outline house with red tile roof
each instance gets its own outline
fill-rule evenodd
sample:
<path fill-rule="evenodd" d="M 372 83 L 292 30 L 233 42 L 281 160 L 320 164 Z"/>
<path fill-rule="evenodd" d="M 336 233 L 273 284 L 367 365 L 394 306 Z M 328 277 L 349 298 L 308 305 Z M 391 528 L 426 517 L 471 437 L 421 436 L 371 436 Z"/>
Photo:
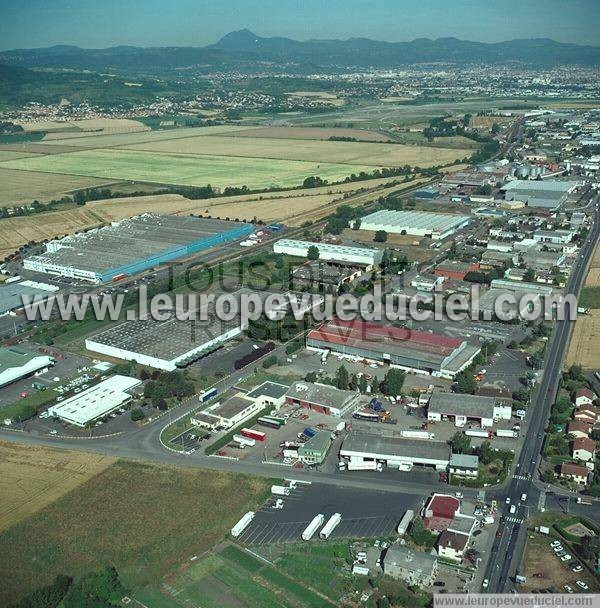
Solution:
<path fill-rule="evenodd" d="M 589 437 L 589 435 L 593 426 L 583 420 L 574 420 L 568 424 L 567 432 L 570 437 L 576 438 Z"/>
<path fill-rule="evenodd" d="M 562 463 L 560 470 L 560 477 L 571 480 L 579 484 L 586 485 L 590 472 L 587 467 L 574 463 Z"/>
<path fill-rule="evenodd" d="M 572 443 L 572 454 L 573 458 L 586 462 L 592 461 L 594 459 L 596 448 L 595 442 L 589 438 L 585 437 L 583 438 L 576 438 Z"/>
<path fill-rule="evenodd" d="M 575 404 L 578 408 L 583 405 L 591 405 L 595 400 L 597 398 L 594 392 L 587 388 L 581 388 L 576 392 L 575 397 Z"/>

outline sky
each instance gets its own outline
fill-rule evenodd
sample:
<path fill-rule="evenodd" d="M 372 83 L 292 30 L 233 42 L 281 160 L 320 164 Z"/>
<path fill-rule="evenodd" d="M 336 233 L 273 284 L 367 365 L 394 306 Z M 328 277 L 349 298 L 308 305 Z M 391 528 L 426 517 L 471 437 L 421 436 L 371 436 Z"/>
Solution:
<path fill-rule="evenodd" d="M 450 36 L 468 40 L 495 42 L 517 38 L 547 37 L 559 41 L 600 46 L 600 0 L 204 0 L 0 0 L 0 49 L 37 48 L 60 44 L 71 44 L 87 48 L 102 48 L 118 45 L 153 46 L 202 46 L 214 42 L 230 31 L 247 28 L 260 36 L 284 36 L 296 39 L 365 37 L 378 40 L 407 41 L 422 37 L 435 38 Z"/>

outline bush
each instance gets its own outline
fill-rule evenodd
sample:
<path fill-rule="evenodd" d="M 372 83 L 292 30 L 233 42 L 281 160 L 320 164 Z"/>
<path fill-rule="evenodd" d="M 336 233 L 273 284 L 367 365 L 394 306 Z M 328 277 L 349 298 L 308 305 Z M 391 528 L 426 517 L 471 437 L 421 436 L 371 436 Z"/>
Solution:
<path fill-rule="evenodd" d="M 140 408 L 136 408 L 131 411 L 131 412 L 130 416 L 132 421 L 139 421 L 145 418 L 145 414 L 143 412 Z"/>
<path fill-rule="evenodd" d="M 276 356 L 275 355 L 271 355 L 265 359 L 262 364 L 263 368 L 267 369 L 277 364 L 278 360 Z"/>

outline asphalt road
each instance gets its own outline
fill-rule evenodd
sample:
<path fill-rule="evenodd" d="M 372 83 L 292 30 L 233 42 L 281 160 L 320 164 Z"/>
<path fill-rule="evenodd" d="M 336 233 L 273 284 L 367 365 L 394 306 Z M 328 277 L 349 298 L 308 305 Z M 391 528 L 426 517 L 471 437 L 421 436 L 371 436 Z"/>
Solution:
<path fill-rule="evenodd" d="M 538 510 L 540 491 L 534 482 L 551 407 L 556 395 L 561 369 L 573 322 L 565 320 L 556 322 L 545 364 L 543 377 L 532 399 L 528 414 L 530 422 L 522 450 L 515 469 L 515 473 L 505 490 L 499 495 L 500 507 L 504 512 L 499 528 L 500 536 L 496 537 L 486 571 L 486 579 L 490 582 L 484 591 L 488 593 L 507 593 L 511 578 L 518 572 L 523 555 L 526 538 L 526 526 L 522 525 L 532 510 Z M 587 240 L 581 250 L 581 256 L 570 277 L 565 293 L 578 294 L 587 272 L 587 268 L 600 234 L 600 212 L 596 210 L 594 223 Z M 516 512 L 511 514 L 506 499 L 510 499 L 510 504 L 516 506 Z M 525 501 L 520 500 L 522 494 L 528 495 Z"/>

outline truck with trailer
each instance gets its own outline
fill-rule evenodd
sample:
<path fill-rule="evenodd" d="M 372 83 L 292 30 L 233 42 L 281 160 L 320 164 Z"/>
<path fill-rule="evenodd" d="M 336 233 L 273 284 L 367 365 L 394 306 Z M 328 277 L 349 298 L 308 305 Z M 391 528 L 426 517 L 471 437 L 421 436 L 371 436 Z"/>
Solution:
<path fill-rule="evenodd" d="M 252 429 L 247 428 L 243 428 L 239 433 L 244 437 L 262 442 L 265 441 L 266 435 L 264 432 Z"/>
<path fill-rule="evenodd" d="M 496 429 L 495 433 L 497 437 L 503 437 L 516 438 L 519 436 L 519 432 L 517 430 L 513 429 Z"/>
<path fill-rule="evenodd" d="M 398 535 L 402 537 L 407 533 L 408 527 L 413 519 L 415 514 L 413 510 L 407 510 L 404 514 L 401 520 L 398 525 L 397 530 Z"/>
<path fill-rule="evenodd" d="M 255 446 L 256 442 L 254 438 L 249 438 L 239 434 L 237 434 L 233 436 L 233 440 L 241 445 L 252 447 Z"/>
<path fill-rule="evenodd" d="M 371 470 L 375 470 L 381 472 L 383 469 L 383 464 L 378 462 L 374 460 L 369 461 L 361 460 L 352 460 L 352 459 L 347 462 L 347 471 Z"/>
<path fill-rule="evenodd" d="M 302 533 L 302 539 L 306 541 L 310 540 L 314 535 L 319 528 L 320 528 L 324 521 L 324 514 L 317 514 Z"/>
<path fill-rule="evenodd" d="M 403 437 L 409 438 L 420 439 L 435 439 L 435 434 L 429 432 L 424 430 L 402 430 L 399 434 Z"/>
<path fill-rule="evenodd" d="M 319 537 L 323 540 L 327 540 L 333 531 L 339 524 L 341 522 L 342 516 L 340 513 L 334 513 L 329 519 L 325 525 L 320 532 Z"/>
<path fill-rule="evenodd" d="M 239 537 L 242 533 L 252 521 L 256 513 L 249 511 L 239 520 L 231 530 L 231 535 L 234 537 Z"/>
<path fill-rule="evenodd" d="M 483 429 L 468 429 L 464 431 L 465 435 L 473 437 L 490 438 L 491 436 L 491 431 Z"/>
<path fill-rule="evenodd" d="M 590 506 L 592 505 L 592 501 L 590 498 L 580 497 L 582 496 L 576 498 L 578 499 L 576 500 L 577 504 L 581 504 L 583 505 Z"/>
<path fill-rule="evenodd" d="M 273 495 L 280 496 L 289 496 L 290 494 L 290 488 L 284 486 L 278 485 L 272 485 L 271 488 L 271 492 Z"/>
<path fill-rule="evenodd" d="M 266 417 L 262 417 L 258 418 L 257 423 L 258 424 L 265 427 L 270 428 L 277 430 L 281 428 L 281 423 L 273 419 Z"/>

